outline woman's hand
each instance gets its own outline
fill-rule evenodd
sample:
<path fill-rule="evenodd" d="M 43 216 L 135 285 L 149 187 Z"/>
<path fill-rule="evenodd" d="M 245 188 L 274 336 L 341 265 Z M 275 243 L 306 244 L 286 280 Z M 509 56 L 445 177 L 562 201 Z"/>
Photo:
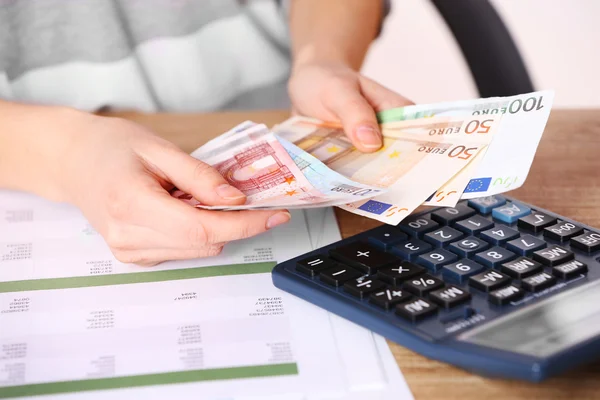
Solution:
<path fill-rule="evenodd" d="M 331 62 L 310 62 L 294 66 L 289 83 L 289 90 L 294 112 L 328 121 L 341 121 L 346 133 L 358 149 L 365 152 L 372 152 L 378 150 L 382 144 L 382 139 L 375 113 L 382 110 L 414 104 L 411 101 L 362 75 L 343 63 Z"/>
<path fill-rule="evenodd" d="M 171 143 L 158 137 L 139 125 L 122 119 L 101 117 L 72 111 L 68 131 L 57 134 L 69 136 L 69 143 L 59 165 L 57 199 L 75 204 L 107 242 L 117 259 L 123 262 L 150 265 L 169 260 L 195 258 L 219 254 L 227 242 L 256 235 L 290 220 L 288 211 L 210 211 L 198 209 L 172 197 L 168 191 L 175 186 L 207 205 L 236 205 L 245 203 L 245 194 L 228 184 L 218 172 L 208 165 L 191 157 Z"/>

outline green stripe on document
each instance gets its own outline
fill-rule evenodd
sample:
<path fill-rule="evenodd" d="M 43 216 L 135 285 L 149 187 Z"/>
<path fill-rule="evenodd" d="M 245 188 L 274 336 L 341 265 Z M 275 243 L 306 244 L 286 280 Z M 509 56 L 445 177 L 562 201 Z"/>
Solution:
<path fill-rule="evenodd" d="M 0 387 L 0 399 L 75 392 L 124 388 L 158 385 L 207 381 L 277 376 L 298 375 L 297 363 L 281 364 L 211 369 L 174 372 L 131 376 L 58 382 L 43 383 L 19 386 Z"/>
<path fill-rule="evenodd" d="M 101 286 L 125 284 L 156 282 L 222 276 L 246 274 L 265 273 L 271 272 L 277 262 L 263 262 L 261 263 L 253 263 L 179 269 L 104 275 L 72 277 L 0 282 L 0 293 L 39 290 L 45 290 Z"/>

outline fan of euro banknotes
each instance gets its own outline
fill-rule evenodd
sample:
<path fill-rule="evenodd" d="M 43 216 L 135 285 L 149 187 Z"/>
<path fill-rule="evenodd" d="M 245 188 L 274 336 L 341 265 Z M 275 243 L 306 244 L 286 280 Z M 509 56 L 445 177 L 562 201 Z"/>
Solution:
<path fill-rule="evenodd" d="M 305 117 L 293 117 L 271 128 L 259 123 L 246 121 L 200 147 L 191 155 L 215 167 L 228 182 L 247 195 L 246 204 L 238 206 L 206 206 L 179 190 L 173 190 L 172 195 L 196 207 L 215 210 L 303 208 L 336 206 L 353 213 L 395 225 L 421 205 L 453 207 L 459 200 L 493 195 L 518 188 L 525 181 L 552 107 L 553 91 L 541 91 L 522 95 L 410 106 L 382 111 L 378 116 L 384 140 L 383 148 L 374 153 L 362 153 L 352 146 L 339 124 Z"/>

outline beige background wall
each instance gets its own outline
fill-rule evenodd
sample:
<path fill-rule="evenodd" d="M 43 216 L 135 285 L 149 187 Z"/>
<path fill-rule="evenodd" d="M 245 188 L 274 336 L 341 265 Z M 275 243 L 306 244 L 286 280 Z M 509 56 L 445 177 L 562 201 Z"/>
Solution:
<path fill-rule="evenodd" d="M 555 107 L 600 107 L 600 0 L 491 0 L 495 7 L 509 28 L 526 63 L 536 89 L 555 89 Z M 392 0 L 392 13 L 388 19 L 382 37 L 372 46 L 364 66 L 364 73 L 403 94 L 416 102 L 433 102 L 478 97 L 476 89 L 459 49 L 444 22 L 428 0 Z"/>

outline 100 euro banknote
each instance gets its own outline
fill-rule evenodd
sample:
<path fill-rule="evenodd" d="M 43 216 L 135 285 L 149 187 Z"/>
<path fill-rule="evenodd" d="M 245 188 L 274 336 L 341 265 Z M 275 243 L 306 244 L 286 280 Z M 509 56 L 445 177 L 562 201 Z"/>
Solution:
<path fill-rule="evenodd" d="M 492 195 L 515 189 L 521 186 L 526 179 L 551 110 L 554 95 L 553 91 L 540 91 L 508 97 L 499 97 L 410 106 L 387 110 L 378 113 L 378 119 L 383 124 L 392 122 L 441 116 L 502 116 L 498 130 L 484 157 L 470 168 L 464 170 L 452 183 L 439 188 L 427 205 L 440 205 L 439 199 L 452 191 L 461 192 L 461 198 L 472 198 Z"/>
<path fill-rule="evenodd" d="M 499 122 L 499 116 L 472 116 L 468 117 L 439 117 L 416 120 L 399 121 L 387 125 L 384 131 L 384 147 L 375 153 L 365 154 L 355 149 L 338 124 L 302 117 L 294 117 L 275 127 L 276 133 L 318 159 L 328 167 L 354 181 L 376 187 L 388 188 L 387 192 L 372 199 L 345 204 L 340 207 L 357 214 L 367 216 L 391 224 L 396 224 L 406 217 L 432 193 L 458 173 L 489 144 Z"/>

